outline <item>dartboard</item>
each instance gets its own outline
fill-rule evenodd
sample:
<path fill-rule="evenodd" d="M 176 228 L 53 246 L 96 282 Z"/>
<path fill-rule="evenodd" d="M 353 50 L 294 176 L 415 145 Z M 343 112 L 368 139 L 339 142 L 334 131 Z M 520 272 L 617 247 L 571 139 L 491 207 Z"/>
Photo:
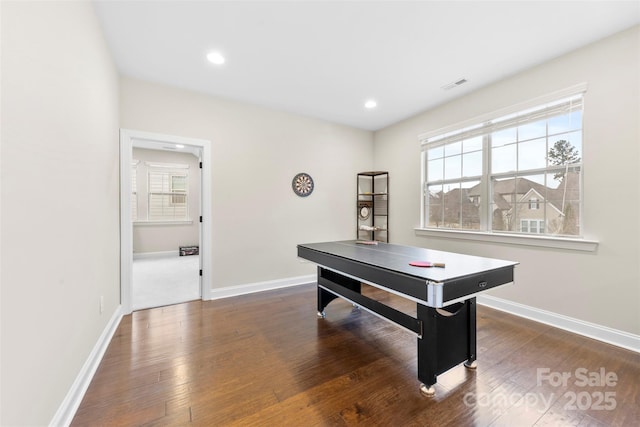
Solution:
<path fill-rule="evenodd" d="M 309 196 L 313 192 L 314 186 L 313 180 L 309 174 L 303 173 L 299 173 L 292 179 L 292 189 L 298 196 L 303 197 Z"/>

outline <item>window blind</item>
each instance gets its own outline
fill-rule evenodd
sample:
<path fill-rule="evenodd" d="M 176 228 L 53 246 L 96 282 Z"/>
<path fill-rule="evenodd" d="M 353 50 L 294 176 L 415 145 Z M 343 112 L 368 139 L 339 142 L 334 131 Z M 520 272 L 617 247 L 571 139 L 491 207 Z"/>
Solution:
<path fill-rule="evenodd" d="M 422 151 L 451 143 L 469 139 L 479 136 L 485 135 L 505 129 L 516 127 L 576 111 L 582 110 L 583 102 L 583 94 L 580 93 L 575 95 L 556 101 L 515 113 L 506 115 L 480 123 L 472 125 L 446 133 L 427 138 L 421 139 Z"/>
<path fill-rule="evenodd" d="M 188 220 L 188 165 L 173 165 L 149 164 L 148 182 L 149 196 L 148 210 L 149 220 L 154 221 L 173 221 Z"/>

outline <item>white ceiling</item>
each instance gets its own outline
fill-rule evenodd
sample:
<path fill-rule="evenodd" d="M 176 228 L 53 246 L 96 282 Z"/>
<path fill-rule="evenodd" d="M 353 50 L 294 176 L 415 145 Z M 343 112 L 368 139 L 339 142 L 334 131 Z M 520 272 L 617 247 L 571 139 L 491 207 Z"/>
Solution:
<path fill-rule="evenodd" d="M 513 74 L 640 23 L 640 1 L 263 1 L 96 1 L 95 6 L 120 72 L 125 75 L 369 130 L 377 130 Z M 226 63 L 219 67 L 208 63 L 204 57 L 210 50 L 219 50 L 226 58 Z M 464 77 L 466 84 L 447 91 L 440 87 Z M 371 111 L 362 106 L 369 98 L 377 99 L 378 107 Z"/>

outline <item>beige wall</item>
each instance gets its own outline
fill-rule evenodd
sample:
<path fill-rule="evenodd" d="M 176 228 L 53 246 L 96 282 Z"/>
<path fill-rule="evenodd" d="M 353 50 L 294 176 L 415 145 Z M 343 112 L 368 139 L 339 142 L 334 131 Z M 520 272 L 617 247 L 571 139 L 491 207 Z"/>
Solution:
<path fill-rule="evenodd" d="M 147 171 L 148 169 L 144 162 L 153 162 L 189 165 L 189 194 L 188 199 L 190 224 L 172 224 L 154 225 L 142 222 L 134 223 L 133 232 L 133 254 L 144 253 L 173 251 L 177 253 L 179 246 L 199 245 L 200 181 L 199 159 L 192 154 L 137 148 L 133 148 L 133 159 L 140 161 L 138 165 L 138 180 L 137 178 L 139 201 L 138 211 L 140 219 L 146 219 L 147 201 L 144 197 L 139 197 L 148 194 L 141 191 L 146 188 Z"/>
<path fill-rule="evenodd" d="M 121 128 L 211 140 L 212 159 L 202 159 L 212 166 L 212 287 L 216 288 L 288 278 L 315 273 L 315 266 L 299 262 L 295 244 L 316 241 L 355 238 L 355 184 L 357 172 L 371 169 L 373 133 L 326 122 L 208 96 L 124 77 L 120 86 Z M 315 192 L 306 198 L 296 197 L 291 188 L 291 179 L 299 172 L 308 172 L 315 180 Z"/>
<path fill-rule="evenodd" d="M 1 316 L 1 406 L 0 425 L 48 425 L 119 304 L 118 78 L 91 4 L 87 2 L 3 2 L 1 6 L 1 52 L 2 193 Z M 104 299 L 104 313 L 99 310 L 101 295 Z"/>
<path fill-rule="evenodd" d="M 639 175 L 640 107 L 640 28 L 634 28 L 541 65 L 375 133 L 374 151 L 375 169 L 390 170 L 391 195 L 390 216 L 393 242 L 516 260 L 521 263 L 517 269 L 515 286 L 493 291 L 492 295 L 522 304 L 635 334 L 640 334 L 640 233 L 639 207 L 640 181 Z M 419 134 L 437 129 L 575 85 L 584 82 L 588 84 L 585 100 L 584 121 L 584 236 L 600 241 L 597 251 L 588 253 L 565 250 L 421 237 L 416 235 L 414 228 L 420 225 L 421 174 Z"/>

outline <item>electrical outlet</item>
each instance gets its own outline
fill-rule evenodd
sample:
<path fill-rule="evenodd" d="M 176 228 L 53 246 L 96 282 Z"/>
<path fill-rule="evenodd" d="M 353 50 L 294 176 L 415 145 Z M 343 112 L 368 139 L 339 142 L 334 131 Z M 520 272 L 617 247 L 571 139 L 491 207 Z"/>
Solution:
<path fill-rule="evenodd" d="M 100 296 L 100 314 L 102 314 L 104 310 L 104 297 L 102 296 Z"/>

